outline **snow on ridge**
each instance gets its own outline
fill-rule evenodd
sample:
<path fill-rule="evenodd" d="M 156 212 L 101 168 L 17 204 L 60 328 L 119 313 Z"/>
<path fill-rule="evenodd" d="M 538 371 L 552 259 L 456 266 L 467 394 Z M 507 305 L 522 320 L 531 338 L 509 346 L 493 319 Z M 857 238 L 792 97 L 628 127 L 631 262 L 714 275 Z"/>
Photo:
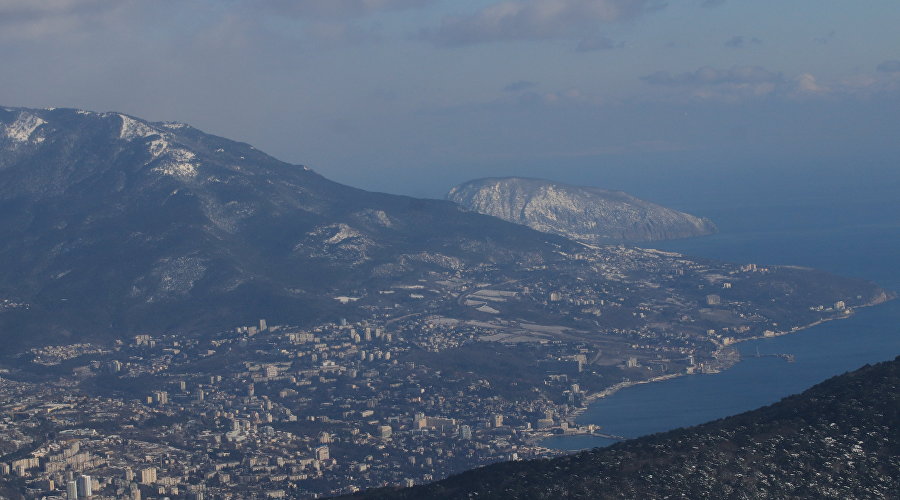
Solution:
<path fill-rule="evenodd" d="M 32 136 L 38 128 L 48 122 L 33 114 L 25 112 L 21 112 L 13 123 L 3 127 L 3 131 L 7 138 L 18 143 L 25 143 L 31 140 L 35 143 L 43 142 L 44 137 L 36 137 L 32 140 Z"/>
<path fill-rule="evenodd" d="M 130 140 L 151 138 L 147 146 L 147 151 L 151 156 L 149 163 L 162 157 L 163 162 L 152 170 L 167 175 L 179 177 L 192 178 L 196 176 L 198 164 L 194 153 L 186 149 L 173 147 L 169 141 L 173 137 L 169 134 L 161 131 L 146 123 L 123 114 L 117 114 L 122 121 L 119 138 L 123 140 Z"/>
<path fill-rule="evenodd" d="M 161 126 L 169 129 L 174 130 L 180 129 L 188 127 L 188 125 L 183 123 L 175 122 L 164 122 L 160 124 Z"/>
<path fill-rule="evenodd" d="M 125 140 L 132 140 L 136 138 L 145 138 L 154 135 L 158 135 L 158 132 L 146 124 L 120 113 L 119 116 L 122 121 L 119 138 Z"/>

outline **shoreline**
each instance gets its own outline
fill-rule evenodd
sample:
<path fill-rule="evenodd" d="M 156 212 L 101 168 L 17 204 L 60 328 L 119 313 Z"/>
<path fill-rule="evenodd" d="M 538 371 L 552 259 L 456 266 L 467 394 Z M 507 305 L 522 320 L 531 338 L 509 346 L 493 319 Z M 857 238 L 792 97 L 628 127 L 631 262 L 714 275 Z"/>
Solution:
<path fill-rule="evenodd" d="M 849 313 L 826 318 L 822 318 L 808 324 L 794 327 L 786 331 L 778 331 L 769 336 L 763 335 L 737 339 L 730 343 L 718 347 L 725 347 L 734 346 L 740 343 L 756 340 L 762 340 L 779 337 L 796 333 L 833 321 L 848 319 L 854 317 L 856 310 L 876 306 L 889 302 L 898 298 L 896 294 L 884 290 L 880 296 L 864 304 L 849 309 Z M 652 377 L 648 379 L 637 381 L 628 381 L 620 382 L 598 392 L 592 393 L 585 397 L 585 405 L 576 409 L 570 413 L 570 417 L 577 418 L 589 409 L 591 405 L 600 400 L 613 395 L 624 389 L 639 385 L 661 382 L 686 376 L 700 374 L 701 372 L 690 373 L 680 372 Z M 535 445 L 553 452 L 571 452 L 575 450 L 564 450 L 543 446 L 543 442 L 550 438 L 558 436 L 582 436 L 603 437 L 595 434 L 582 433 L 558 434 L 544 432 L 535 434 Z M 607 439 L 616 439 L 613 437 L 605 437 Z M 543 434 L 543 437 L 538 437 L 538 434 Z M 599 430 L 604 428 L 598 425 Z"/>
<path fill-rule="evenodd" d="M 730 343 L 720 347 L 726 347 L 735 345 L 741 343 L 756 340 L 762 340 L 770 338 L 774 338 L 799 332 L 828 322 L 849 319 L 855 316 L 857 310 L 877 306 L 891 301 L 897 299 L 897 295 L 884 290 L 880 296 L 870 301 L 855 307 L 845 309 L 845 313 L 826 318 L 822 318 L 808 324 L 794 327 L 789 330 L 783 331 L 775 331 L 772 335 L 766 336 L 767 335 L 749 337 L 737 339 Z"/>

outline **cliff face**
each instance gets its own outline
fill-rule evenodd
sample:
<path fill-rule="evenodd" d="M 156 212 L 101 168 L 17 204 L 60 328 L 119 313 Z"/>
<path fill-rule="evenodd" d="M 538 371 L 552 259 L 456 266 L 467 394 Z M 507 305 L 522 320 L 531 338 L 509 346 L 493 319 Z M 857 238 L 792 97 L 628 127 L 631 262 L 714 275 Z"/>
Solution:
<path fill-rule="evenodd" d="M 711 221 L 645 201 L 622 192 L 589 187 L 573 186 L 543 180 L 514 178 L 489 178 L 470 181 L 455 187 L 448 193 L 447 198 L 470 210 L 527 226 L 540 231 L 561 235 L 588 244 L 653 241 L 701 236 L 716 233 L 716 227 Z"/>

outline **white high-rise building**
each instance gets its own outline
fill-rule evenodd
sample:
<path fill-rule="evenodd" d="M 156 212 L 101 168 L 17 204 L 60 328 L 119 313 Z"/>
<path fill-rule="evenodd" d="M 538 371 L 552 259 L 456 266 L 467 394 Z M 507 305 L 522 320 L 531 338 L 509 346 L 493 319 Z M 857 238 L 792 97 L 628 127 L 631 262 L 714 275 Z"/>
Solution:
<path fill-rule="evenodd" d="M 78 500 L 78 489 L 77 484 L 75 480 L 69 480 L 67 483 L 66 492 L 66 496 L 67 500 Z"/>
<path fill-rule="evenodd" d="M 155 467 L 148 467 L 141 470 L 141 483 L 147 485 L 155 483 L 157 478 L 157 471 Z"/>
<path fill-rule="evenodd" d="M 83 498 L 87 498 L 92 496 L 92 481 L 90 475 L 82 475 L 78 477 L 77 484 L 78 493 L 79 497 Z"/>

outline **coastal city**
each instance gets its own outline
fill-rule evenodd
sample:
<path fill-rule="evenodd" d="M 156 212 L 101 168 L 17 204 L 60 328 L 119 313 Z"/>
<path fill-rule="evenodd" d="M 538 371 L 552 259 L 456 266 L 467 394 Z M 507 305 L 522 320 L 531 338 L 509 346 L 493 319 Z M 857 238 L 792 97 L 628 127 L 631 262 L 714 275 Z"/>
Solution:
<path fill-rule="evenodd" d="M 417 500 L 900 499 L 900 86 L 900 1 L 797 0 L 791 3 L 717 0 L 194 0 L 0 0 L 0 478 L 0 500 Z"/>
<path fill-rule="evenodd" d="M 732 345 L 746 339 L 788 333 L 818 321 L 846 317 L 856 308 L 886 299 L 877 288 L 851 280 L 823 287 L 825 278 L 802 270 L 700 262 L 676 254 L 622 247 L 569 256 L 570 269 L 549 279 L 541 267 L 507 270 L 483 266 L 331 297 L 348 315 L 317 325 L 282 325 L 263 318 L 216 333 L 141 334 L 107 344 L 86 342 L 32 348 L 0 373 L 0 477 L 32 498 L 177 498 L 206 499 L 321 498 L 375 487 L 422 484 L 485 464 L 561 454 L 541 444 L 545 437 L 566 434 L 590 434 L 615 439 L 597 425 L 578 424 L 576 418 L 591 401 L 633 384 L 728 368 L 741 358 Z"/>

